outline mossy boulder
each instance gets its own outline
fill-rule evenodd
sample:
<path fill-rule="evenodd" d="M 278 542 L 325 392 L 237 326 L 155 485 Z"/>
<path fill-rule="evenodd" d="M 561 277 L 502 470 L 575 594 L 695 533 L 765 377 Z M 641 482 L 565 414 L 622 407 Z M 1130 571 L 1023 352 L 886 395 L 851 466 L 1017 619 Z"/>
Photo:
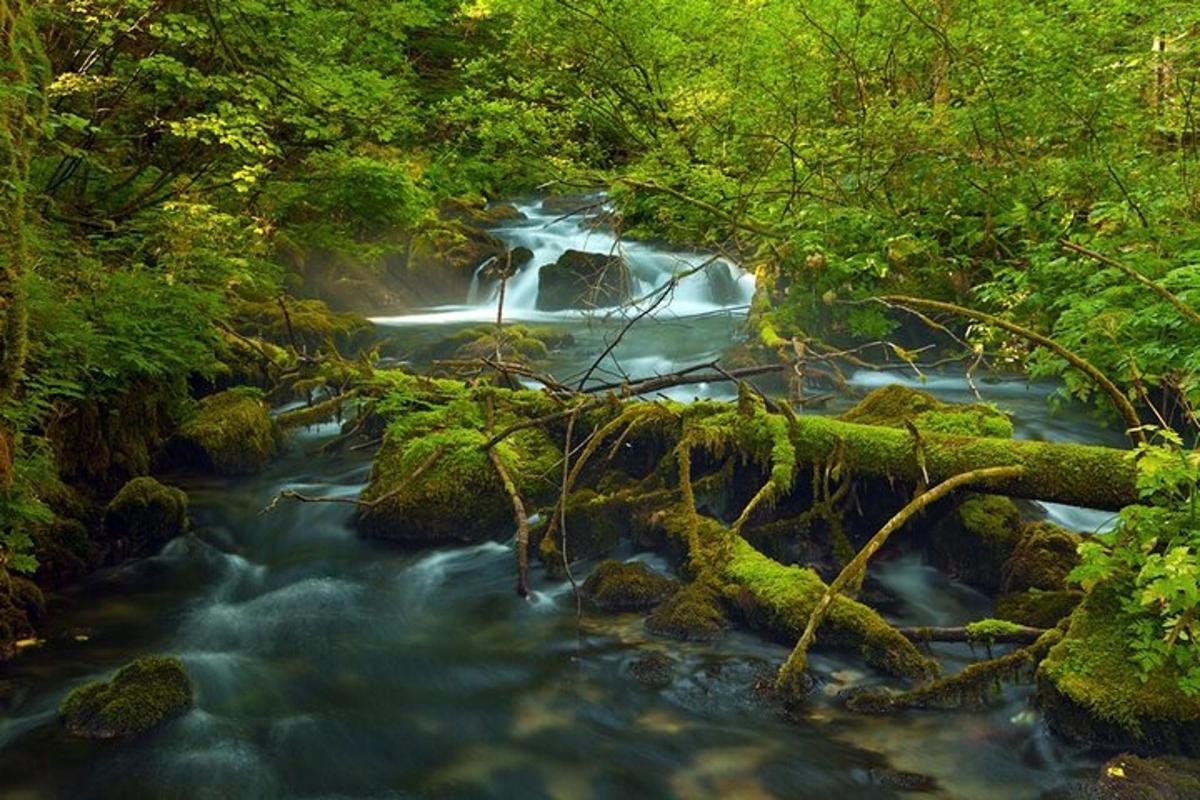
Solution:
<path fill-rule="evenodd" d="M 930 534 L 928 551 L 932 564 L 953 577 L 987 592 L 994 592 L 1002 586 L 1005 566 L 1013 555 L 1022 536 L 1022 522 L 1019 510 L 1010 498 L 992 495 L 973 495 L 959 503 L 956 508 L 936 524 Z"/>
<path fill-rule="evenodd" d="M 1200 761 L 1178 757 L 1143 758 L 1132 754 L 1123 754 L 1110 760 L 1101 768 L 1099 776 L 1094 782 L 1080 786 L 1061 795 L 1066 800 L 1189 800 L 1200 797 Z"/>
<path fill-rule="evenodd" d="M 571 345 L 574 340 L 570 334 L 551 327 L 514 324 L 498 329 L 493 325 L 474 326 L 454 333 L 420 351 L 417 356 L 419 360 L 430 361 L 454 358 L 474 359 L 479 358 L 494 358 L 498 351 L 504 360 L 512 362 L 529 362 L 544 359 L 553 351 Z"/>
<path fill-rule="evenodd" d="M 1008 592 L 1018 592 L 1032 589 L 1046 591 L 1061 591 L 1066 589 L 1066 578 L 1079 562 L 1077 550 L 1083 538 L 1050 523 L 1040 522 L 1026 526 L 1012 554 L 1003 567 L 1003 591 Z"/>
<path fill-rule="evenodd" d="M 487 227 L 525 219 L 525 215 L 516 207 L 508 203 L 489 205 L 483 197 L 455 197 L 444 200 L 439 209 L 440 216 L 444 219 L 458 220 Z"/>
<path fill-rule="evenodd" d="M 104 516 L 104 536 L 106 543 L 118 557 L 127 557 L 148 552 L 182 533 L 187 528 L 187 495 L 177 488 L 166 486 L 151 477 L 140 477 L 129 481 L 107 505 Z"/>
<path fill-rule="evenodd" d="M 687 585 L 667 598 L 645 621 L 646 630 L 656 635 L 684 641 L 709 641 L 719 638 L 728 627 L 729 623 L 721 601 L 721 595 L 717 587 L 705 581 L 698 581 Z"/>
<path fill-rule="evenodd" d="M 88 683 L 71 691 L 59 706 L 59 717 L 68 732 L 74 736 L 90 739 L 125 739 L 138 736 L 185 712 L 192 704 L 193 684 L 179 658 L 147 655 L 120 669 L 111 680 Z"/>
<path fill-rule="evenodd" d="M 1004 413 L 987 404 L 959 404 L 942 402 L 929 393 L 896 384 L 879 388 L 870 393 L 853 408 L 840 417 L 843 421 L 867 425 L 903 428 L 910 424 L 920 432 L 977 437 L 1011 438 L 1013 434 L 1012 422 Z"/>
<path fill-rule="evenodd" d="M 611 612 L 642 611 L 651 609 L 671 595 L 679 587 L 677 582 L 653 571 L 642 562 L 622 562 L 609 560 L 602 562 L 589 574 L 582 587 L 583 595 L 591 605 L 601 610 Z"/>
<path fill-rule="evenodd" d="M 539 286 L 536 308 L 547 311 L 612 307 L 627 301 L 631 295 L 632 278 L 624 259 L 615 255 L 568 250 L 554 264 L 543 266 L 538 274 Z"/>
<path fill-rule="evenodd" d="M 59 586 L 82 577 L 94 566 L 99 552 L 86 526 L 76 519 L 56 517 L 52 522 L 34 527 L 31 535 L 34 545 L 34 553 L 38 563 L 38 581 L 47 586 Z"/>
<path fill-rule="evenodd" d="M 639 684 L 648 689 L 662 689 L 670 686 L 673 681 L 676 662 L 667 655 L 657 652 L 650 652 L 637 658 L 630 666 L 630 674 Z"/>
<path fill-rule="evenodd" d="M 1101 585 L 1092 590 L 1071 617 L 1066 635 L 1049 653 L 1038 669 L 1038 699 L 1049 726 L 1067 740 L 1114 751 L 1159 752 L 1200 755 L 1200 696 L 1189 696 L 1180 691 L 1178 670 L 1172 663 L 1144 677 L 1139 675 L 1133 662 L 1118 591 Z"/>
<path fill-rule="evenodd" d="M 234 306 L 234 327 L 240 334 L 259 337 L 277 346 L 288 347 L 294 345 L 302 351 L 313 354 L 333 350 L 345 354 L 352 354 L 371 344 L 376 336 L 374 324 L 357 313 L 332 311 L 322 300 L 286 298 L 281 300 L 243 301 Z"/>
<path fill-rule="evenodd" d="M 1002 594 L 996 598 L 996 617 L 1019 624 L 1041 628 L 1051 628 L 1070 615 L 1083 599 L 1083 592 L 1076 590 L 1051 591 L 1029 590 Z"/>
<path fill-rule="evenodd" d="M 470 542 L 492 539 L 511 533 L 514 525 L 512 503 L 485 448 L 493 431 L 548 412 L 554 402 L 540 392 L 506 390 L 488 386 L 470 387 L 455 381 L 431 380 L 396 374 L 397 386 L 379 407 L 389 422 L 362 499 L 366 504 L 358 515 L 358 526 L 365 536 L 415 543 Z M 554 468 L 561 456 L 559 447 L 540 425 L 516 432 L 494 447 L 525 504 L 531 508 L 550 497 L 559 480 Z"/>
<path fill-rule="evenodd" d="M 181 426 L 172 445 L 178 459 L 223 475 L 244 475 L 259 472 L 279 453 L 280 435 L 261 393 L 255 390 L 241 388 L 229 390 L 204 398 Z"/>

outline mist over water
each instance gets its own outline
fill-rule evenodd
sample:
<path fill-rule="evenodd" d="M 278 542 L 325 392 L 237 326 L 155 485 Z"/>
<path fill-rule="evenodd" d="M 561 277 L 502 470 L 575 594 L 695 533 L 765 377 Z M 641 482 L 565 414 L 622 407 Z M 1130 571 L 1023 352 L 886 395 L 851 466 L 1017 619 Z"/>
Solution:
<path fill-rule="evenodd" d="M 883 680 L 854 657 L 818 650 L 810 659 L 819 682 L 808 717 L 791 723 L 776 718 L 754 699 L 753 687 L 784 660 L 788 649 L 737 631 L 710 645 L 668 643 L 645 634 L 639 616 L 587 617 L 577 629 L 570 585 L 534 570 L 533 603 L 515 597 L 513 530 L 496 530 L 495 540 L 468 547 L 408 551 L 361 540 L 352 530 L 350 506 L 288 503 L 263 513 L 280 490 L 352 497 L 367 481 L 370 454 L 316 455 L 336 426 L 321 426 L 293 437 L 288 454 L 262 475 L 235 480 L 173 475 L 191 495 L 195 528 L 154 556 L 107 571 L 57 599 L 43 646 L 0 668 L 0 681 L 13 689 L 0 713 L 0 796 L 27 798 L 518 797 L 589 798 L 672 797 L 890 798 L 902 796 L 876 782 L 880 770 L 899 769 L 934 775 L 943 788 L 935 797 L 1027 798 L 1094 767 L 1046 735 L 1028 704 L 1028 688 L 1007 689 L 1000 703 L 984 711 L 863 717 L 840 712 L 833 698 L 845 688 Z M 505 319 L 545 322 L 571 331 L 575 343 L 552 354 L 547 370 L 563 378 L 585 370 L 630 312 L 537 312 L 537 270 L 569 249 L 620 253 L 629 261 L 642 296 L 710 256 L 625 241 L 527 203 L 519 206 L 528 218 L 494 232 L 511 246 L 529 246 L 535 258 L 508 286 Z M 151 651 L 179 653 L 197 683 L 196 708 L 145 739 L 122 746 L 67 740 L 53 723 L 56 706 L 69 689 Z M 717 303 L 703 273 L 683 280 L 672 301 L 625 339 L 598 371 L 597 380 L 661 374 L 719 358 L 738 338 L 754 279 L 727 262 L 714 262 L 727 270 L 741 294 Z M 989 599 L 908 555 L 875 564 L 872 581 L 891 598 L 886 615 L 909 625 L 958 625 L 990 614 Z M 1046 401 L 1052 385 L 979 380 L 983 399 L 1013 413 L 1018 435 L 1028 438 L 1108 441 L 1109 432 L 1070 406 L 1054 412 Z M 412 351 L 464 326 L 496 318 L 496 288 L 481 277 L 464 305 L 376 320 Z M 901 380 L 955 401 L 975 397 L 961 375 L 912 376 L 859 371 L 851 382 L 864 388 Z M 630 677 L 631 664 L 651 650 L 674 658 L 672 684 L 664 690 L 646 688 Z M 1094 530 L 1109 515 L 1047 504 L 1049 517 L 1072 528 Z M 963 645 L 933 648 L 951 673 L 982 656 Z M 734 396 L 734 386 L 682 386 L 668 394 L 678 399 Z M 660 556 L 626 550 L 617 555 L 668 568 Z"/>

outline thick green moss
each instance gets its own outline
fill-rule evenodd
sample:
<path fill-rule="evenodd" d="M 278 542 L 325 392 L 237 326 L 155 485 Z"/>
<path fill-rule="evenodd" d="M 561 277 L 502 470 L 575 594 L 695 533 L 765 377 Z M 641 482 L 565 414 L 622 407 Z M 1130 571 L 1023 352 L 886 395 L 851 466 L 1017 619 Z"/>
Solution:
<path fill-rule="evenodd" d="M 117 557 L 126 557 L 146 552 L 181 534 L 187 526 L 187 495 L 179 489 L 166 486 L 149 476 L 130 480 L 107 505 L 104 517 L 105 542 Z"/>
<path fill-rule="evenodd" d="M 698 581 L 687 585 L 666 599 L 646 620 L 645 624 L 648 631 L 657 635 L 685 641 L 708 641 L 718 638 L 728 626 L 728 620 L 722 607 L 720 594 L 716 587 L 705 581 Z"/>
<path fill-rule="evenodd" d="M 9 575 L 0 570 L 0 661 L 10 657 L 15 653 L 15 641 L 34 635 L 34 624 L 45 611 L 45 599 L 38 587 L 27 579 Z"/>
<path fill-rule="evenodd" d="M 610 561 L 601 562 L 587 578 L 582 587 L 583 596 L 594 606 L 605 611 L 615 612 L 648 610 L 662 602 L 678 588 L 678 583 L 649 569 L 644 563 Z"/>
<path fill-rule="evenodd" d="M 1051 523 L 1039 522 L 1027 526 L 1003 570 L 1003 591 L 1016 592 L 1032 589 L 1047 591 L 1060 591 L 1066 589 L 1066 577 L 1079 561 L 1077 550 L 1082 538 Z"/>
<path fill-rule="evenodd" d="M 118 671 L 111 681 L 90 683 L 75 689 L 64 699 L 59 709 L 59 717 L 71 735 L 94 739 L 128 738 L 139 735 L 184 712 L 192 704 L 192 685 L 181 661 L 176 657 L 150 656 L 140 658 Z"/>
<path fill-rule="evenodd" d="M 984 619 L 969 624 L 965 627 L 967 638 L 972 641 L 981 642 L 988 642 L 1000 637 L 1011 635 L 1020 632 L 1021 628 L 1018 624 L 1003 619 Z"/>
<path fill-rule="evenodd" d="M 176 438 L 176 450 L 182 459 L 225 475 L 251 474 L 260 471 L 277 454 L 280 444 L 279 434 L 260 392 L 245 388 L 228 390 L 203 399 L 180 428 Z"/>
<path fill-rule="evenodd" d="M 1049 724 L 1067 738 L 1111 748 L 1155 748 L 1188 753 L 1200 752 L 1200 697 L 1185 695 L 1179 688 L 1177 670 L 1171 665 L 1152 674 L 1143 682 L 1132 665 L 1118 593 L 1104 586 L 1094 589 L 1072 615 L 1065 638 L 1051 650 L 1039 668 L 1039 696 Z"/>
<path fill-rule="evenodd" d="M 997 591 L 1001 586 L 1004 566 L 1011 557 L 1023 532 L 1020 513 L 1013 501 L 1007 498 L 993 495 L 974 495 L 961 502 L 949 515 L 935 526 L 930 536 L 929 555 L 933 564 L 954 577 L 986 591 Z"/>
<path fill-rule="evenodd" d="M 458 331 L 422 351 L 418 356 L 420 360 L 427 361 L 452 358 L 494 358 L 498 350 L 504 360 L 512 362 L 536 361 L 546 358 L 552 350 L 556 350 L 571 345 L 574 338 L 569 334 L 550 327 L 530 327 L 520 324 L 511 324 L 498 329 L 493 325 L 481 325 Z"/>
<path fill-rule="evenodd" d="M 1200 797 L 1200 761 L 1177 757 L 1142 758 L 1132 754 L 1123 754 L 1108 761 L 1101 769 L 1097 782 L 1078 794 L 1078 798 L 1095 798 L 1099 800 L 1187 800 Z"/>
<path fill-rule="evenodd" d="M 876 389 L 840 418 L 845 421 L 861 424 L 903 428 L 910 422 L 918 431 L 954 435 L 1011 438 L 1013 431 L 1011 422 L 1005 414 L 991 406 L 983 404 L 956 404 L 940 402 L 931 394 L 896 384 Z"/>
<path fill-rule="evenodd" d="M 996 616 L 1018 624 L 1042 628 L 1054 627 L 1061 620 L 1070 615 L 1083 599 L 1083 593 L 1079 591 L 1047 591 L 1031 590 L 1000 595 L 996 600 Z"/>
<path fill-rule="evenodd" d="M 552 401 L 539 392 L 502 390 L 492 387 L 469 387 L 453 381 L 430 381 L 396 374 L 394 387 L 378 408 L 389 423 L 362 500 L 369 504 L 359 514 L 360 529 L 368 536 L 415 542 L 472 541 L 495 537 L 513 527 L 511 502 L 484 447 L 489 439 L 487 413 L 489 400 L 493 410 L 492 429 L 497 430 L 553 410 Z M 561 479 L 555 468 L 562 456 L 558 446 L 541 426 L 520 430 L 495 447 L 525 503 L 530 507 L 549 497 Z"/>
<path fill-rule="evenodd" d="M 321 300 L 286 298 L 287 313 L 286 318 L 278 301 L 241 302 L 234 309 L 234 327 L 244 335 L 258 337 L 278 346 L 290 347 L 294 343 L 297 348 L 311 354 L 335 349 L 342 353 L 351 354 L 371 343 L 375 337 L 375 326 L 364 317 L 353 313 L 333 311 Z"/>

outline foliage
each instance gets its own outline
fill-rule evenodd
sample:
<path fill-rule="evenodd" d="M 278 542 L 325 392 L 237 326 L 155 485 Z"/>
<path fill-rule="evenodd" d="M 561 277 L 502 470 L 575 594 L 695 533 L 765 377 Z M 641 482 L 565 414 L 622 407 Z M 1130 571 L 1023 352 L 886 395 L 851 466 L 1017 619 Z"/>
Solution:
<path fill-rule="evenodd" d="M 1119 525 L 1111 532 L 1095 535 L 1079 547 L 1082 563 L 1070 576 L 1088 588 L 1101 585 L 1114 587 L 1121 598 L 1122 621 L 1128 634 L 1128 654 L 1144 682 L 1163 668 L 1179 670 L 1181 690 L 1190 695 L 1200 695 L 1200 558 L 1200 517 L 1197 513 L 1200 493 L 1200 454 L 1182 449 L 1178 435 L 1162 430 L 1159 443 L 1143 445 L 1130 455 L 1138 465 L 1138 489 L 1146 505 L 1129 506 L 1121 512 Z"/>

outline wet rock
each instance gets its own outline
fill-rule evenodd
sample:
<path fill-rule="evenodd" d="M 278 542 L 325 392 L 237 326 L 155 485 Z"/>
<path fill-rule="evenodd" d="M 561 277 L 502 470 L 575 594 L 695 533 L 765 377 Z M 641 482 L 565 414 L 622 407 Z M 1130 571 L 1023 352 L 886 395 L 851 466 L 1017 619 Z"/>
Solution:
<path fill-rule="evenodd" d="M 1049 727 L 1064 739 L 1103 750 L 1200 755 L 1200 697 L 1185 695 L 1180 688 L 1180 672 L 1172 661 L 1142 677 L 1131 660 L 1128 635 L 1121 606 L 1121 593 L 1105 585 L 1094 588 L 1072 615 L 1065 637 L 1052 648 L 1037 670 L 1038 702 Z"/>
<path fill-rule="evenodd" d="M 38 587 L 27 579 L 0 571 L 0 661 L 10 658 L 16 653 L 16 641 L 34 636 L 34 624 L 45 611 L 45 599 Z"/>
<path fill-rule="evenodd" d="M 129 481 L 107 505 L 104 516 L 104 541 L 117 559 L 146 553 L 181 534 L 187 526 L 187 495 L 179 489 L 163 485 L 153 478 L 141 477 Z"/>
<path fill-rule="evenodd" d="M 577 194 L 550 195 L 542 200 L 541 209 L 542 213 L 558 216 L 579 213 L 596 205 L 599 201 L 597 197 L 593 195 Z"/>
<path fill-rule="evenodd" d="M 196 410 L 181 426 L 171 447 L 174 459 L 226 475 L 256 474 L 272 460 L 279 450 L 280 440 L 276 425 L 270 417 L 261 393 L 246 389 L 231 389 L 203 399 Z"/>
<path fill-rule="evenodd" d="M 584 597 L 594 606 L 600 610 L 612 612 L 642 611 L 651 609 L 671 595 L 678 587 L 678 582 L 654 572 L 641 562 L 604 561 L 597 566 L 584 582 L 582 589 Z"/>
<path fill-rule="evenodd" d="M 721 605 L 719 593 L 712 587 L 700 582 L 695 582 L 685 586 L 662 603 L 646 620 L 646 629 L 651 633 L 668 638 L 686 641 L 710 641 L 719 638 L 728 626 L 728 620 Z"/>
<path fill-rule="evenodd" d="M 1053 524 L 1042 522 L 1027 526 L 1003 570 L 1003 591 L 1016 592 L 1028 590 L 1059 591 L 1066 589 L 1066 577 L 1079 561 L 1077 550 L 1082 538 Z"/>
<path fill-rule="evenodd" d="M 984 591 L 993 592 L 999 590 L 1004 578 L 1005 566 L 1015 551 L 1022 536 L 1022 523 L 1019 510 L 1010 498 L 991 495 L 976 495 L 966 499 L 938 523 L 930 533 L 928 550 L 931 563 L 949 575 Z"/>
<path fill-rule="evenodd" d="M 709 297 L 712 302 L 723 305 L 731 305 L 739 301 L 742 296 L 741 288 L 737 281 L 732 267 L 724 261 L 717 261 L 707 267 L 704 271 Z"/>
<path fill-rule="evenodd" d="M 138 736 L 183 713 L 192 703 L 192 684 L 181 661 L 176 657 L 149 656 L 140 658 L 123 668 L 109 681 L 97 681 L 74 689 L 63 701 L 59 709 L 59 717 L 67 731 L 74 736 L 90 739 L 124 739 Z"/>
<path fill-rule="evenodd" d="M 1033 627 L 1044 628 L 1054 627 L 1061 620 L 1070 615 L 1083 599 L 1083 592 L 1076 590 L 1052 591 L 1029 590 L 1021 592 L 1014 592 L 1001 595 L 996 599 L 996 614 L 997 618 Z"/>
<path fill-rule="evenodd" d="M 521 220 L 526 218 L 524 214 L 512 204 L 504 203 L 488 205 L 483 198 L 460 197 L 446 200 L 440 208 L 440 215 L 445 219 L 457 220 L 485 226 L 496 226 L 508 222 Z"/>
<path fill-rule="evenodd" d="M 661 689 L 671 685 L 674 675 L 675 661 L 664 654 L 656 652 L 651 652 L 639 657 L 630 666 L 630 673 L 635 680 L 643 686 L 649 689 Z"/>
<path fill-rule="evenodd" d="M 932 793 L 938 791 L 939 787 L 937 780 L 931 776 L 913 772 L 884 768 L 872 769 L 870 773 L 873 783 L 883 788 L 900 792 L 923 793 Z"/>
<path fill-rule="evenodd" d="M 1091 781 L 1076 781 L 1043 794 L 1041 800 L 1189 800 L 1200 797 L 1200 761 L 1175 757 L 1143 758 L 1125 753 L 1112 759 L 1102 767 L 1098 778 Z"/>
<path fill-rule="evenodd" d="M 556 263 L 542 267 L 539 273 L 539 290 L 537 304 L 539 310 L 553 311 L 571 309 L 602 308 L 616 306 L 630 299 L 631 276 L 623 258 L 614 255 L 568 250 Z"/>

